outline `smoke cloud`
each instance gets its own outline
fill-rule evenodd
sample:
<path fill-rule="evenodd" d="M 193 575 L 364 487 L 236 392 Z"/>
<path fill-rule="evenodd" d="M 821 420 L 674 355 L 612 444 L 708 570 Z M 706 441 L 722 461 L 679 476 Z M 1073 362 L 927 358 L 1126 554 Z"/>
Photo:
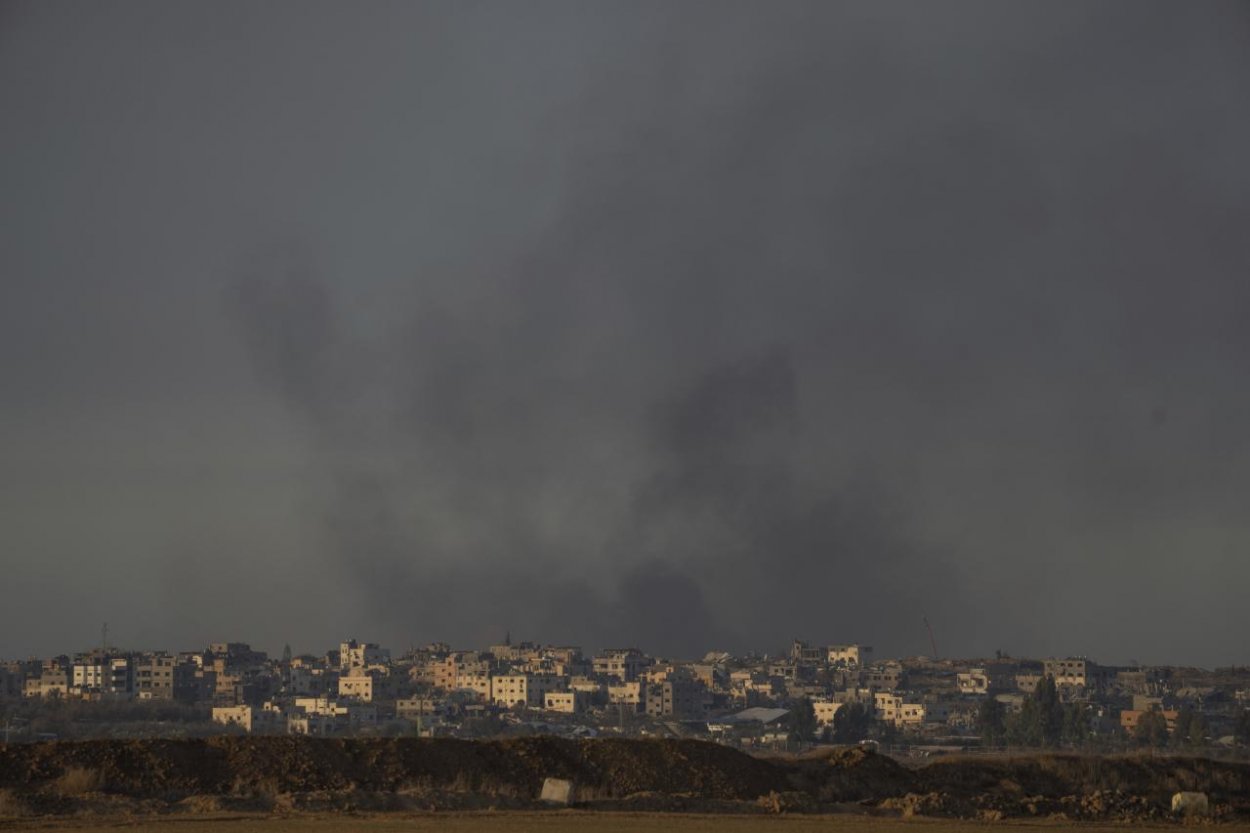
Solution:
<path fill-rule="evenodd" d="M 711 649 L 778 650 L 791 639 L 869 642 L 882 654 L 927 653 L 926 614 L 944 653 L 1088 654 L 1105 661 L 1240 662 L 1249 528 L 1237 499 L 1250 483 L 1245 431 L 1250 195 L 1247 13 L 1241 4 L 747 3 L 438 4 L 195 9 L 123 2 L 73 24 L 60 4 L 9 5 L 0 41 L 0 106 L 19 117 L 0 142 L 0 188 L 26 197 L 0 210 L 0 329 L 6 457 L 0 530 L 16 595 L 0 615 L 0 652 L 73 650 L 104 620 L 136 644 L 233 638 L 314 650 L 351 635 L 399 647 L 440 638 L 465 646 L 512 636 L 692 656 Z M 18 627 L 49 594 L 65 601 L 67 616 L 36 635 Z M 107 601 L 123 588 L 152 602 L 131 615 Z"/>

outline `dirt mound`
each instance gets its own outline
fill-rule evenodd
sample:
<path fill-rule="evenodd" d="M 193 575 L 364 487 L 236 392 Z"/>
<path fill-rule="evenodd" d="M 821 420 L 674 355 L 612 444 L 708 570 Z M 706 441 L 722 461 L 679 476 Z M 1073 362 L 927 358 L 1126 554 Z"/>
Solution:
<path fill-rule="evenodd" d="M 192 795 L 227 795 L 305 793 L 342 791 L 387 792 L 432 790 L 536 798 L 546 777 L 573 779 L 587 794 L 608 798 L 647 792 L 682 794 L 704 799 L 752 800 L 770 791 L 787 789 L 787 772 L 764 761 L 718 745 L 691 741 L 567 740 L 547 737 L 481 742 L 446 739 L 314 739 L 295 737 L 216 738 L 180 741 L 89 741 L 12 745 L 0 751 L 0 789 L 63 793 L 68 772 L 74 781 L 91 784 L 89 790 L 148 798 L 180 798 Z"/>
<path fill-rule="evenodd" d="M 838 749 L 798 758 L 757 758 L 720 745 L 686 740 L 562 739 L 543 737 L 489 741 L 442 739 L 315 739 L 299 737 L 219 737 L 211 739 L 59 742 L 0 747 L 0 814 L 81 812 L 93 808 L 124 808 L 134 812 L 204 812 L 209 807 L 282 813 L 303 811 L 519 808 L 537 806 L 544 778 L 563 778 L 574 782 L 583 805 L 594 808 L 758 812 L 832 812 L 853 805 L 886 813 L 989 819 L 1023 816 L 1110 820 L 1170 818 L 1169 796 L 1178 791 L 1205 791 L 1222 817 L 1250 814 L 1250 765 L 1188 758 L 1112 757 L 1050 755 L 945 759 L 914 771 L 864 748 Z"/>
<path fill-rule="evenodd" d="M 804 792 L 823 805 L 878 800 L 884 797 L 901 795 L 915 789 L 915 778 L 913 773 L 893 759 L 863 747 L 833 747 L 820 753 L 799 758 L 784 758 L 770 759 L 773 764 L 786 771 L 790 790 Z"/>
<path fill-rule="evenodd" d="M 1074 818 L 1142 818 L 1166 815 L 1170 810 L 1170 797 L 1178 791 L 1202 791 L 1232 814 L 1250 812 L 1250 768 L 1247 764 L 1186 757 L 1047 755 L 992 758 L 948 758 L 931 764 L 915 772 L 915 792 L 946 795 L 948 802 L 1001 810 L 1011 815 L 1033 815 L 1062 814 Z"/>

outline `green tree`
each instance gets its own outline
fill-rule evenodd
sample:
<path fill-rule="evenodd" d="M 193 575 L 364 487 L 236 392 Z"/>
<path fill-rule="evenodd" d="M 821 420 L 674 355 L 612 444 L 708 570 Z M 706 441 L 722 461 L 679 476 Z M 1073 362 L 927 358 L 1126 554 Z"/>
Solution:
<path fill-rule="evenodd" d="M 1134 731 L 1133 738 L 1138 744 L 1155 748 L 1162 748 L 1167 745 L 1169 737 L 1166 717 L 1160 712 L 1151 710 L 1144 713 L 1140 716 Z"/>
<path fill-rule="evenodd" d="M 1006 738 L 1009 745 L 1030 748 L 1055 747 L 1063 737 L 1064 721 L 1064 708 L 1060 700 L 1053 678 L 1044 677 L 1030 697 L 1025 700 L 1020 711 L 1006 721 Z"/>
<path fill-rule="evenodd" d="M 1078 747 L 1083 746 L 1087 743 L 1090 733 L 1090 726 L 1088 712 L 1085 706 L 1079 703 L 1070 703 L 1063 707 L 1061 736 L 1063 744 Z"/>
<path fill-rule="evenodd" d="M 1058 745 L 1063 735 L 1064 711 L 1054 679 L 1046 675 L 1039 682 L 1033 696 L 1038 707 L 1034 719 L 1039 722 L 1035 733 L 1040 737 L 1040 745 L 1049 748 Z"/>
<path fill-rule="evenodd" d="M 1003 704 L 992 696 L 986 698 L 981 704 L 978 710 L 976 723 L 983 745 L 987 747 L 995 747 L 1000 746 L 1006 741 L 1006 729 Z"/>
<path fill-rule="evenodd" d="M 864 706 L 858 703 L 849 703 L 842 706 L 835 712 L 833 726 L 833 740 L 838 743 L 855 743 L 866 738 L 872 723 L 872 716 Z"/>
<path fill-rule="evenodd" d="M 1200 714 L 1187 707 L 1178 712 L 1175 725 L 1172 735 L 1172 744 L 1179 748 L 1193 748 L 1205 745 L 1208 728 L 1205 718 Z"/>
<path fill-rule="evenodd" d="M 817 721 L 814 708 L 810 698 L 804 697 L 794 705 L 790 715 L 791 731 L 795 738 L 801 741 L 809 742 L 814 738 L 817 727 Z"/>
<path fill-rule="evenodd" d="M 1041 746 L 1040 723 L 1037 717 L 1038 709 L 1036 701 L 1030 698 L 1024 701 L 1020 710 L 1012 715 L 1007 719 L 1005 736 L 1008 744 L 1015 747 L 1034 748 Z"/>

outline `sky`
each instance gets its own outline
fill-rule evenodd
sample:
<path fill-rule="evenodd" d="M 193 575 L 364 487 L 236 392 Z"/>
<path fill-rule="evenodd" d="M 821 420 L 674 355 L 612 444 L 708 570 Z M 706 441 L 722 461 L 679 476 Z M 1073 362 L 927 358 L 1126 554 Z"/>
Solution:
<path fill-rule="evenodd" d="M 596 647 L 632 644 L 661 655 L 784 650 L 791 640 L 870 643 L 880 656 L 930 654 L 927 618 L 942 656 L 1083 655 L 1109 663 L 1245 664 L 1250 616 L 1250 233 L 1250 6 L 1234 2 L 602 2 L 42 2 L 0 3 L 0 657 L 47 655 L 110 643 L 136 649 L 191 649 L 224 639 L 317 653 L 353 636 L 401 650 L 437 639 L 467 647 L 512 638 Z"/>

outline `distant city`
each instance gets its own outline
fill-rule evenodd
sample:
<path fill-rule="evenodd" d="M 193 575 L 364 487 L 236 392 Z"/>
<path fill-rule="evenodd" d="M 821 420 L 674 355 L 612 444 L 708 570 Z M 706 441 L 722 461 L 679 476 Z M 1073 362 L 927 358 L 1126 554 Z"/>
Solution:
<path fill-rule="evenodd" d="M 1113 749 L 1138 747 L 1235 748 L 1250 743 L 1250 668 L 1114 667 L 1082 657 L 1027 659 L 1001 655 L 986 659 L 879 658 L 864 644 L 817 645 L 798 640 L 779 654 L 737 656 L 715 650 L 696 660 L 664 659 L 630 646 L 587 654 L 577 647 L 515 642 L 509 636 L 496 645 L 467 650 L 436 642 L 398 655 L 376 643 L 348 640 L 322 654 L 270 656 L 243 643 L 214 643 L 201 650 L 172 653 L 124 651 L 103 644 L 90 652 L 0 663 L 0 719 L 6 742 L 88 737 L 199 737 L 217 734 L 290 734 L 314 736 L 434 736 L 477 738 L 545 733 L 574 738 L 604 735 L 697 737 L 748 749 L 793 749 L 821 743 L 868 743 L 923 754 L 959 749 L 1050 747 Z"/>

